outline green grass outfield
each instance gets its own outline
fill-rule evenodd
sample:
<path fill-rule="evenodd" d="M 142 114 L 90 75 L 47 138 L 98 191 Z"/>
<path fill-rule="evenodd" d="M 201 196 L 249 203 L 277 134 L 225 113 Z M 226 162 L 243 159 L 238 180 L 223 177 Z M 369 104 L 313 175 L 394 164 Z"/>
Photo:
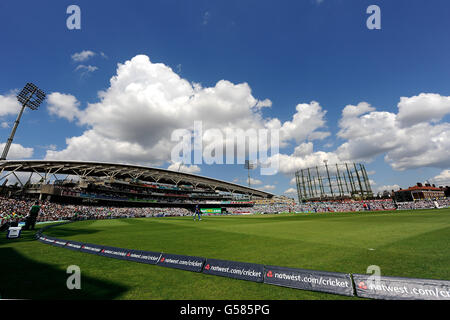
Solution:
<path fill-rule="evenodd" d="M 450 209 L 390 212 L 258 215 L 248 216 L 204 216 L 202 221 L 193 221 L 191 217 L 176 217 L 86 221 L 55 227 L 45 231 L 49 236 L 132 249 L 137 249 L 280 266 L 350 273 L 365 273 L 368 265 L 379 265 L 382 275 L 450 280 Z M 7 240 L 4 233 L 0 234 L 0 294 L 2 298 L 77 299 L 302 299 L 350 299 L 342 296 L 312 292 L 202 274 L 92 255 L 47 245 L 34 240 L 34 232 L 26 230 L 20 240 Z M 67 290 L 66 285 L 67 276 L 66 270 L 69 265 L 78 265 L 81 269 L 81 290 Z"/>

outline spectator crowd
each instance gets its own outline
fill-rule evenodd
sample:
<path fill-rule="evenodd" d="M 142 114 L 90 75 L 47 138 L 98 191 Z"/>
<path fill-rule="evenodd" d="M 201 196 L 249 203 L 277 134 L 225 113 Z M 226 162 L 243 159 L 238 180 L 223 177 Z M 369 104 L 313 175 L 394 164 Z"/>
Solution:
<path fill-rule="evenodd" d="M 265 214 L 286 212 L 297 213 L 337 212 L 377 211 L 411 209 L 420 209 L 441 208 L 450 207 L 450 199 L 438 200 L 434 201 L 428 200 L 424 200 L 413 202 L 406 202 L 396 203 L 390 199 L 385 199 L 381 200 L 346 201 L 307 202 L 294 205 L 279 204 L 263 205 L 257 205 L 250 207 L 228 208 L 227 210 L 231 213 L 261 213 Z"/>
<path fill-rule="evenodd" d="M 294 205 L 273 204 L 269 205 L 256 205 L 252 207 L 231 207 L 227 208 L 227 213 L 232 214 L 278 213 L 285 212 L 297 213 L 336 212 L 369 211 L 424 209 L 450 207 L 450 199 L 438 200 L 433 201 L 429 200 L 396 203 L 390 199 L 385 200 L 341 201 L 308 202 Z M 68 220 L 123 218 L 178 216 L 185 216 L 192 215 L 191 211 L 185 208 L 165 207 L 120 207 L 90 206 L 52 203 L 45 201 L 41 203 L 41 209 L 38 217 L 37 222 Z M 27 215 L 35 200 L 31 199 L 17 199 L 0 197 L 0 225 L 9 222 L 24 222 Z"/>
<path fill-rule="evenodd" d="M 189 210 L 184 208 L 164 207 L 109 207 L 99 206 L 67 205 L 42 201 L 41 208 L 37 221 L 38 222 L 69 220 L 101 219 L 116 218 L 151 217 L 174 216 L 183 216 L 193 214 Z M 23 222 L 35 200 L 31 199 L 17 199 L 0 197 L 0 224 L 8 222 Z"/>
<path fill-rule="evenodd" d="M 401 210 L 424 209 L 441 208 L 445 208 L 450 207 L 450 199 L 439 199 L 441 200 L 436 200 L 432 201 L 428 200 L 421 200 L 410 202 L 397 202 L 398 208 L 396 209 Z"/>

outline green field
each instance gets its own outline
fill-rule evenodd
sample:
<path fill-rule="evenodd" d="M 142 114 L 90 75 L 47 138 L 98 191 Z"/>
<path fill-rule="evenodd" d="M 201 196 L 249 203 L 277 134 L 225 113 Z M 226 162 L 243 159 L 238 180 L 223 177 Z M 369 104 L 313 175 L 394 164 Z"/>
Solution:
<path fill-rule="evenodd" d="M 365 273 L 368 265 L 379 265 L 382 275 L 450 280 L 450 209 L 393 212 L 338 213 L 330 214 L 295 214 L 236 216 L 212 216 L 193 222 L 191 217 L 154 218 L 86 221 L 55 227 L 46 231 L 47 235 L 61 238 L 133 249 L 138 249 L 280 266 L 350 273 Z M 350 299 L 345 297 L 268 285 L 119 260 L 73 251 L 44 244 L 34 240 L 34 231 L 25 231 L 21 240 L 7 240 L 2 232 L 0 242 L 0 294 L 2 298 L 79 299 L 302 299 Z M 81 269 L 81 290 L 67 290 L 66 285 L 67 275 L 66 270 L 69 265 L 78 265 Z"/>

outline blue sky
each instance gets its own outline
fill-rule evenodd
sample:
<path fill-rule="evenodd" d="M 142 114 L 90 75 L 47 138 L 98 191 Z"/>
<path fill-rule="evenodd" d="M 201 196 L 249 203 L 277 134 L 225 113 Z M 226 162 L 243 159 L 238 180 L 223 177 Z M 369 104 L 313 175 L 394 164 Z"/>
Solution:
<path fill-rule="evenodd" d="M 309 104 L 315 100 L 320 106 L 319 118 L 325 123 L 310 130 L 329 133 L 325 138 L 303 138 L 293 131 L 281 153 L 286 155 L 286 161 L 311 164 L 324 158 L 363 161 L 371 174 L 374 189 L 396 185 L 405 187 L 446 173 L 450 166 L 450 161 L 433 156 L 447 146 L 449 115 L 447 99 L 450 94 L 450 31 L 450 3 L 446 1 L 374 1 L 352 0 L 244 1 L 173 1 L 29 1 L 21 2 L 5 0 L 0 3 L 0 24 L 2 47 L 0 54 L 0 95 L 8 97 L 27 82 L 33 82 L 48 93 L 59 93 L 73 96 L 76 102 L 71 108 L 84 111 L 89 104 L 106 103 L 98 95 L 98 91 L 109 91 L 111 78 L 117 74 L 117 64 L 126 62 L 138 55 L 147 55 L 152 63 L 162 63 L 189 83 L 199 83 L 204 88 L 213 88 L 219 80 L 226 80 L 233 84 L 247 83 L 254 98 L 260 101 L 268 98 L 272 105 L 259 110 L 264 119 L 278 119 L 281 124 L 292 120 L 298 104 Z M 83 136 L 90 129 L 98 129 L 98 120 L 68 120 L 56 112 L 49 112 L 48 100 L 38 111 L 25 113 L 13 143 L 32 149 L 31 159 L 42 159 L 63 150 L 69 150 L 66 138 Z M 349 126 L 380 121 L 382 111 L 403 119 L 403 113 L 416 119 L 413 123 L 403 124 L 391 134 L 388 127 L 380 129 L 379 140 L 399 139 L 393 145 L 405 145 L 405 136 L 425 141 L 401 149 L 389 146 L 375 146 L 358 159 L 355 149 L 366 147 L 368 131 L 356 133 L 361 137 L 351 138 L 343 134 L 342 120 L 344 108 L 349 105 L 357 106 L 362 101 L 371 105 L 366 111 L 366 123 L 359 114 Z M 200 165 L 195 173 L 245 184 L 246 172 L 241 166 Z M 261 176 L 256 169 L 252 174 L 257 181 L 255 186 L 280 194 L 293 187 L 289 182 L 293 175 L 292 169 L 273 176 Z M 81 30 L 68 30 L 66 26 L 66 8 L 74 3 L 81 8 Z M 366 8 L 374 3 L 381 8 L 381 30 L 368 30 Z M 17 112 L 0 112 L 2 142 L 6 141 Z M 311 159 L 307 161 L 295 154 L 295 147 L 312 143 Z M 139 144 L 142 139 L 134 134 L 126 138 L 118 133 L 113 140 Z M 72 54 L 91 50 L 95 55 L 83 61 L 74 61 Z M 398 107 L 401 96 L 409 99 L 400 116 Z M 160 159 L 159 166 L 166 168 L 171 164 Z M 62 106 L 55 97 L 53 105 L 61 110 Z M 79 65 L 95 67 L 91 73 Z M 93 153 L 91 158 L 110 159 Z M 340 147 L 347 142 L 352 152 Z M 434 132 L 428 137 L 415 133 Z M 144 162 L 143 156 L 129 161 Z M 73 152 L 59 153 L 75 157 Z M 436 110 L 436 117 L 426 118 Z M 110 91 L 110 101 L 115 101 Z"/>

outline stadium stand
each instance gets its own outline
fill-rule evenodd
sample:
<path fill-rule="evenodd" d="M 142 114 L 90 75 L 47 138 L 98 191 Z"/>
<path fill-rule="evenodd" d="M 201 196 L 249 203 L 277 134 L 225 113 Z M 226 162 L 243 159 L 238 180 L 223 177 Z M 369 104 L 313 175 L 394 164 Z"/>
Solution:
<path fill-rule="evenodd" d="M 349 199 L 314 201 L 295 203 L 293 199 L 279 197 L 267 192 L 215 179 L 156 168 L 119 164 L 71 161 L 4 161 L 0 163 L 2 185 L 0 187 L 0 225 L 23 223 L 34 201 L 39 199 L 41 204 L 41 213 L 36 222 L 67 220 L 99 219 L 143 217 L 184 216 L 193 214 L 193 208 L 198 204 L 203 212 L 208 215 L 225 214 L 237 215 L 244 214 L 274 214 L 288 212 L 292 213 L 347 212 L 437 208 L 450 207 L 450 199 L 419 200 L 410 202 L 396 202 L 392 199 L 354 200 Z M 20 181 L 16 173 L 26 173 L 28 180 L 24 182 Z M 7 179 L 13 176 L 19 180 L 13 185 L 7 183 Z M 33 180 L 32 175 L 38 175 L 38 180 Z"/>
<path fill-rule="evenodd" d="M 132 165 L 92 162 L 70 161 L 9 161 L 0 162 L 0 192 L 5 195 L 21 195 L 25 194 L 54 202 L 79 204 L 95 202 L 104 205 L 115 205 L 138 206 L 144 204 L 184 203 L 189 204 L 203 202 L 248 200 L 250 198 L 271 198 L 275 195 L 268 192 L 224 181 L 196 175 L 162 169 Z M 29 178 L 25 182 L 18 178 L 20 174 Z"/>
<path fill-rule="evenodd" d="M 440 199 L 436 200 L 424 200 L 405 202 L 397 202 L 398 210 L 402 210 L 421 209 L 444 208 L 450 207 L 450 199 Z"/>
<path fill-rule="evenodd" d="M 426 200 L 411 202 L 396 203 L 391 200 L 340 201 L 318 202 L 311 202 L 293 205 L 294 206 L 278 205 L 259 205 L 251 207 L 231 207 L 226 209 L 225 214 L 239 215 L 240 214 L 273 214 L 291 212 L 291 213 L 350 212 L 371 211 L 425 209 L 450 207 L 450 199 L 443 199 L 439 200 Z M 38 218 L 38 222 L 69 220 L 124 218 L 155 217 L 186 216 L 193 214 L 191 210 L 181 207 L 132 207 L 94 206 L 53 203 L 44 200 L 41 204 L 41 212 Z M 19 199 L 0 197 L 0 219 L 1 225 L 8 223 L 15 223 L 24 222 L 30 208 L 34 204 L 35 199 Z"/>

